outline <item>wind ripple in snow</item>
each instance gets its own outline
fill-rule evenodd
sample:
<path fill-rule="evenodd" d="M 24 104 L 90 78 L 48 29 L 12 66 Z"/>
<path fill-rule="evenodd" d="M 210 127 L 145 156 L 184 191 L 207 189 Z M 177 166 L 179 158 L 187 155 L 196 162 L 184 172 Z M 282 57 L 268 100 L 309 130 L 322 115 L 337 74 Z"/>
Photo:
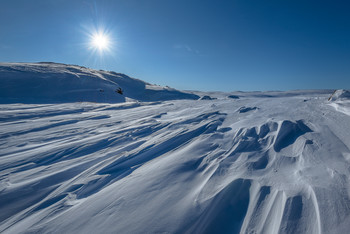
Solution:
<path fill-rule="evenodd" d="M 281 100 L 287 102 L 291 109 L 301 108 L 298 113 L 288 113 L 289 118 L 281 116 L 287 111 L 277 98 L 273 104 L 250 100 L 257 111 L 238 111 L 240 103 L 225 98 L 215 100 L 215 106 L 208 102 L 180 101 L 149 103 L 103 104 L 17 105 L 1 105 L 0 178 L 0 231 L 6 233 L 36 232 L 41 233 L 142 233 L 146 230 L 151 233 L 165 232 L 174 233 L 342 233 L 350 228 L 349 218 L 350 213 L 348 189 L 350 164 L 343 155 L 349 152 L 347 137 L 335 125 L 338 115 L 328 115 L 326 120 L 321 119 L 321 111 L 328 111 L 333 108 L 316 101 L 302 102 L 298 99 L 288 98 Z M 309 115 L 311 109 L 320 113 Z M 275 119 L 274 112 L 278 113 L 279 119 Z"/>

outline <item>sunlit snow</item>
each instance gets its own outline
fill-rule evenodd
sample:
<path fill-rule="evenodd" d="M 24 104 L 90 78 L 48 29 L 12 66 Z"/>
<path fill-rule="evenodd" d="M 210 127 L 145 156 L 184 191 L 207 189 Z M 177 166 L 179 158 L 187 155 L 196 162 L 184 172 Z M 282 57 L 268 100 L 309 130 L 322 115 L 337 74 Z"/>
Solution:
<path fill-rule="evenodd" d="M 0 180 L 0 232 L 5 233 L 346 233 L 350 228 L 350 105 L 348 91 L 338 90 L 328 102 L 332 90 L 276 92 L 234 92 L 230 93 L 208 92 L 188 93 L 152 85 L 125 75 L 70 65 L 42 63 L 38 64 L 0 64 Z M 124 90 L 123 95 L 115 92 L 118 87 Z"/>

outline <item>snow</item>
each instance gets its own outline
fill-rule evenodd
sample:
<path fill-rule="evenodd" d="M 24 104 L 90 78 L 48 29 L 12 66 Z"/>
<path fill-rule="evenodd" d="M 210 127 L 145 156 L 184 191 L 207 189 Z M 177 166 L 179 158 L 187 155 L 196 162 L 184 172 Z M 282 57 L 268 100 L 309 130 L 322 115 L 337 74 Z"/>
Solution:
<path fill-rule="evenodd" d="M 123 74 L 107 71 L 98 71 L 75 65 L 69 65 L 54 63 L 0 63 L 0 78 L 1 82 L 0 91 L 0 103 L 55 103 L 78 102 L 93 102 L 118 103 L 128 101 L 160 101 L 176 99 L 199 99 L 197 95 L 182 92 L 172 89 L 149 84 L 143 81 L 129 77 Z M 123 91 L 123 95 L 118 94 L 116 91 L 120 87 Z"/>
<path fill-rule="evenodd" d="M 346 90 L 336 90 L 329 99 L 330 101 L 345 100 L 350 100 L 350 91 Z"/>
<path fill-rule="evenodd" d="M 330 105 L 334 107 L 336 110 L 345 114 L 350 115 L 350 111 L 348 107 L 350 104 L 350 91 L 346 90 L 336 90 L 330 97 L 328 100 L 330 101 Z"/>
<path fill-rule="evenodd" d="M 327 101 L 333 90 L 307 90 L 284 92 L 184 92 L 150 85 L 123 75 L 118 82 L 109 77 L 111 73 L 72 66 L 77 70 L 68 72 L 72 65 L 46 64 L 1 64 L 0 82 L 9 85 L 9 77 L 18 79 L 5 94 L 1 89 L 0 125 L 0 232 L 9 233 L 347 233 L 350 227 L 350 101 L 345 98 Z M 50 88 L 55 79 L 60 80 L 59 93 L 76 90 L 79 95 L 62 98 L 52 95 L 40 88 L 36 96 L 32 93 L 30 80 L 40 78 L 44 84 L 40 87 Z M 101 88 L 110 93 L 106 102 L 96 97 L 94 103 L 82 89 L 89 86 L 93 90 Z M 73 77 L 85 79 L 84 84 L 73 85 Z M 125 95 L 116 94 L 114 90 L 119 85 L 125 91 Z M 143 97 L 142 90 L 152 90 L 151 97 Z M 205 96 L 210 96 L 212 100 L 197 100 Z M 74 97 L 82 97 L 84 102 L 76 102 Z M 68 79 L 58 78 L 66 71 Z M 12 90 L 22 90 L 25 94 L 17 94 Z M 88 77 L 95 80 L 90 84 L 86 84 Z M 240 99 L 233 99 L 229 97 L 236 96 Z"/>

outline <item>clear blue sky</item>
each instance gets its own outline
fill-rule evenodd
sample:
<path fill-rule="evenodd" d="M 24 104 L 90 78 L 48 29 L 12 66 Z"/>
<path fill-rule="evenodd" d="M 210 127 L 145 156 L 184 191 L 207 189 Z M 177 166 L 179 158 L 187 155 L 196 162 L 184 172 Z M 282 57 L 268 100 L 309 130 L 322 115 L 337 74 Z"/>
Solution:
<path fill-rule="evenodd" d="M 238 90 L 273 90 L 350 88 L 350 1 L 267 0 L 221 0 L 101 0 L 97 1 L 85 0 L 0 0 L 0 62 L 30 62 L 49 61 L 76 64 L 98 69 L 112 70 L 156 84 L 165 85 L 180 89 L 229 91 Z M 113 47 L 111 53 L 95 54 L 88 47 L 90 30 L 103 26 L 113 40 Z"/>

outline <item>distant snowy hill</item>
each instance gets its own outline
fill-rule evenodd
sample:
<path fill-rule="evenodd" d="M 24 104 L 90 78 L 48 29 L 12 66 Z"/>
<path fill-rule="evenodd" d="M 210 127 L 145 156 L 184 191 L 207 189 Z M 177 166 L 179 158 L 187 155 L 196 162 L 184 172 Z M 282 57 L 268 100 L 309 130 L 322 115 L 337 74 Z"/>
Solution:
<path fill-rule="evenodd" d="M 182 92 L 172 89 L 149 84 L 143 81 L 137 79 L 131 78 L 126 75 L 107 71 L 98 71 L 75 65 L 69 65 L 53 63 L 0 63 L 0 103 L 52 103 L 75 102 L 100 102 L 115 103 L 124 102 L 130 99 L 141 101 L 158 101 L 180 99 L 198 99 L 197 95 Z M 120 87 L 123 92 L 123 96 L 115 91 Z"/>
<path fill-rule="evenodd" d="M 45 64 L 1 64 L 1 101 L 9 103 L 0 105 L 0 233 L 132 233 L 246 233 L 253 234 L 301 233 L 310 234 L 327 233 L 338 234 L 349 233 L 350 227 L 350 98 L 346 90 L 331 91 L 327 90 L 276 92 L 234 92 L 230 93 L 208 92 L 195 92 L 198 96 L 170 89 L 150 85 L 123 75 L 73 66 Z M 119 86 L 125 91 L 123 95 L 114 92 Z"/>

